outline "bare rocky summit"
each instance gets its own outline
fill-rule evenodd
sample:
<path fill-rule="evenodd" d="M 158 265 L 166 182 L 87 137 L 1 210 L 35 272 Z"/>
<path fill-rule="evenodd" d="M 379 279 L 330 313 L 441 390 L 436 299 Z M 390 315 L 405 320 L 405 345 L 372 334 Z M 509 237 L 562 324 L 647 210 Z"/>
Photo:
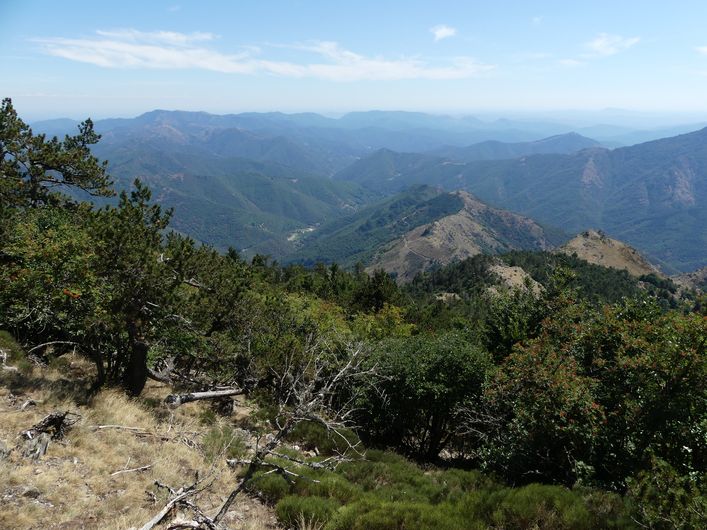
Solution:
<path fill-rule="evenodd" d="M 454 192 L 462 200 L 463 206 L 458 212 L 417 227 L 385 246 L 374 259 L 369 269 L 382 268 L 388 272 L 395 274 L 399 282 L 410 282 L 417 273 L 426 270 L 435 265 L 445 265 L 453 261 L 460 260 L 482 253 L 495 254 L 516 249 L 548 250 L 552 247 L 542 227 L 530 219 L 511 212 L 490 207 L 467 192 Z"/>
<path fill-rule="evenodd" d="M 589 230 L 581 233 L 557 250 L 568 255 L 574 255 L 590 263 L 627 271 L 632 275 L 638 277 L 649 274 L 654 274 L 660 277 L 666 277 L 663 273 L 632 247 L 620 241 L 611 238 L 601 231 Z"/>

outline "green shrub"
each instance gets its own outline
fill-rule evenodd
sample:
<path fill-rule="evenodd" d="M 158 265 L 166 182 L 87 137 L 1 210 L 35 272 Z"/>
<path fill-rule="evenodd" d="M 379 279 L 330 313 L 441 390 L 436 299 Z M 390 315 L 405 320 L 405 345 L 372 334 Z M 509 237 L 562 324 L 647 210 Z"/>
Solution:
<path fill-rule="evenodd" d="M 650 469 L 640 473 L 629 481 L 628 497 L 633 506 L 634 515 L 644 528 L 651 528 L 660 530 L 704 528 L 707 520 L 707 474 L 702 474 L 702 477 L 695 473 L 691 476 L 680 475 L 674 468 L 664 461 L 654 458 Z"/>
<path fill-rule="evenodd" d="M 483 490 L 494 491 L 502 488 L 501 486 L 488 476 L 476 470 L 449 469 L 438 473 L 434 478 L 443 488 L 440 492 L 441 495 L 439 499 L 433 499 L 433 502 L 438 502 L 447 501 L 456 502 L 461 499 L 468 493 L 482 489 Z"/>
<path fill-rule="evenodd" d="M 387 501 L 408 501 L 431 502 L 441 497 L 444 486 L 436 481 L 432 474 L 426 474 L 417 466 L 411 462 L 399 456 L 392 456 L 369 451 L 368 456 L 374 456 L 374 460 L 355 461 L 342 464 L 338 469 L 346 479 L 358 485 L 363 491 L 374 492 L 376 496 Z M 375 456 L 380 458 L 384 461 L 375 461 Z"/>
<path fill-rule="evenodd" d="M 448 504 L 434 506 L 426 503 L 396 502 L 383 502 L 371 499 L 367 499 L 342 507 L 326 526 L 324 530 L 392 530 L 415 529 L 454 530 L 468 529 L 481 530 L 483 526 L 463 520 L 453 506 Z"/>
<path fill-rule="evenodd" d="M 317 525 L 322 525 L 328 521 L 339 507 L 339 503 L 333 500 L 319 497 L 310 497 L 288 496 L 280 500 L 276 506 L 276 514 L 279 521 L 287 528 L 295 528 L 300 529 L 302 522 L 312 526 Z"/>
<path fill-rule="evenodd" d="M 628 504 L 622 496 L 616 493 L 599 490 L 576 488 L 575 491 L 582 496 L 586 506 L 591 515 L 592 521 L 592 528 L 621 529 L 631 529 L 636 528 L 636 524 L 631 515 Z"/>
<path fill-rule="evenodd" d="M 540 530 L 578 530 L 596 528 L 634 528 L 619 497 L 602 492 L 586 492 L 569 490 L 560 486 L 531 484 L 521 488 L 481 489 L 471 493 L 460 501 L 458 508 L 466 521 L 476 521 L 490 527 L 508 530 L 521 530 L 529 528 Z"/>
<path fill-rule="evenodd" d="M 217 421 L 217 416 L 215 412 L 211 408 L 202 410 L 199 415 L 199 420 L 202 425 L 213 426 Z"/>
<path fill-rule="evenodd" d="M 305 450 L 312 451 L 316 450 L 319 454 L 326 455 L 331 455 L 344 452 L 350 447 L 360 442 L 357 436 L 353 431 L 347 429 L 339 430 L 339 434 L 332 433 L 319 423 L 306 421 L 298 424 L 288 436 L 287 440 L 298 444 Z M 341 435 L 346 439 L 342 439 Z"/>
<path fill-rule="evenodd" d="M 319 481 L 301 480 L 297 481 L 294 487 L 295 491 L 298 495 L 309 496 L 315 496 L 334 499 L 341 503 L 347 503 L 361 495 L 361 489 L 338 474 L 332 473 L 317 475 L 311 473 L 307 473 L 308 477 L 315 478 Z"/>
<path fill-rule="evenodd" d="M 266 502 L 273 504 L 291 493 L 291 484 L 279 474 L 262 471 L 256 473 L 253 478 L 249 481 L 247 488 L 251 493 L 257 493 Z"/>
<path fill-rule="evenodd" d="M 591 528 L 591 522 L 590 515 L 581 497 L 575 493 L 562 487 L 536 484 L 531 484 L 522 488 L 508 490 L 508 495 L 503 499 L 493 515 L 494 522 L 506 529 L 520 529 L 532 528 L 552 530 L 578 530 Z"/>
<path fill-rule="evenodd" d="M 4 351 L 7 355 L 7 363 L 17 368 L 21 373 L 26 374 L 32 371 L 32 364 L 26 356 L 22 348 L 10 333 L 6 331 L 0 330 L 0 349 Z"/>

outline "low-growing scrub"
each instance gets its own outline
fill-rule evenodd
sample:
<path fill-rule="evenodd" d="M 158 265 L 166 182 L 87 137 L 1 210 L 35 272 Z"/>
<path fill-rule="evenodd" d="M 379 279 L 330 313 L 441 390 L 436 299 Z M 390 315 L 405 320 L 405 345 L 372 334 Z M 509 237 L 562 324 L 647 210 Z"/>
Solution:
<path fill-rule="evenodd" d="M 412 528 L 433 528 L 437 530 L 489 529 L 518 530 L 531 528 L 541 530 L 567 530 L 601 528 L 629 529 L 635 527 L 629 507 L 619 495 L 590 489 L 570 489 L 560 486 L 533 484 L 518 488 L 507 487 L 477 471 L 424 469 L 395 454 L 371 450 L 366 459 L 342 463 L 335 472 L 301 468 L 302 476 L 289 483 L 282 477 L 273 473 L 260 475 L 252 483 L 262 497 L 271 502 L 278 499 L 276 513 L 281 523 L 289 528 L 297 528 L 300 521 L 311 521 L 327 530 L 394 530 Z"/>

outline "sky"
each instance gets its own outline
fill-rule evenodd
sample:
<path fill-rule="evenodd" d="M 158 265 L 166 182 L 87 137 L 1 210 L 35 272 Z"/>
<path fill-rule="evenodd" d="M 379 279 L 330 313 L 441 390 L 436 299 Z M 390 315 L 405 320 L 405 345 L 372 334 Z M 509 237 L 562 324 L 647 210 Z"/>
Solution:
<path fill-rule="evenodd" d="M 333 115 L 355 110 L 411 110 L 453 114 L 619 108 L 646 112 L 707 113 L 707 2 L 674 0 L 512 1 L 279 0 L 275 1 L 78 1 L 0 0 L 0 97 L 11 97 L 20 114 L 27 119 L 133 116 L 156 108 L 206 111 L 220 113 L 252 111 L 317 112 Z"/>

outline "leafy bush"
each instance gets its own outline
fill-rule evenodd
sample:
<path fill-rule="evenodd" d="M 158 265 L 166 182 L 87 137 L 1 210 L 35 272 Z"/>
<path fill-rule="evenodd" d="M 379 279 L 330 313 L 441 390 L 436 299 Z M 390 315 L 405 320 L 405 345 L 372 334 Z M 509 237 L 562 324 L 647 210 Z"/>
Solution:
<path fill-rule="evenodd" d="M 276 506 L 276 514 L 279 522 L 288 528 L 302 529 L 301 522 L 312 526 L 324 524 L 331 518 L 335 511 L 339 508 L 339 504 L 335 501 L 330 499 L 318 497 L 310 497 L 288 496 L 281 499 Z"/>
<path fill-rule="evenodd" d="M 461 334 L 447 333 L 438 336 L 422 335 L 382 342 L 373 358 L 378 367 L 379 378 L 374 389 L 367 387 L 365 397 L 360 405 L 362 410 L 361 421 L 366 435 L 375 442 L 385 445 L 395 445 L 409 453 L 428 459 L 436 459 L 440 452 L 450 441 L 455 415 L 459 407 L 473 403 L 480 395 L 491 361 L 487 353 L 467 341 Z"/>
<path fill-rule="evenodd" d="M 629 481 L 628 497 L 634 505 L 635 518 L 645 527 L 659 530 L 703 528 L 707 519 L 707 474 L 688 476 L 681 476 L 667 463 L 658 459 L 653 459 L 651 469 L 640 473 Z"/>
<path fill-rule="evenodd" d="M 424 503 L 404 502 L 385 502 L 368 498 L 364 500 L 342 507 L 325 528 L 327 530 L 392 530 L 415 529 L 456 530 L 467 528 L 481 530 L 483 526 L 475 524 L 470 524 L 462 519 L 456 510 L 451 505 L 435 506 Z"/>
<path fill-rule="evenodd" d="M 354 445 L 359 442 L 357 435 L 353 431 L 346 429 L 340 429 L 336 435 L 319 423 L 305 421 L 299 423 L 287 437 L 288 441 L 294 442 L 301 446 L 304 450 L 312 451 L 316 450 L 319 454 L 326 455 L 330 455 L 343 453 L 349 446 Z M 345 440 L 340 436 L 344 436 Z"/>
<path fill-rule="evenodd" d="M 291 484 L 279 474 L 261 471 L 256 473 L 248 483 L 247 487 L 250 492 L 257 493 L 264 500 L 269 503 L 273 504 L 291 493 Z"/>

